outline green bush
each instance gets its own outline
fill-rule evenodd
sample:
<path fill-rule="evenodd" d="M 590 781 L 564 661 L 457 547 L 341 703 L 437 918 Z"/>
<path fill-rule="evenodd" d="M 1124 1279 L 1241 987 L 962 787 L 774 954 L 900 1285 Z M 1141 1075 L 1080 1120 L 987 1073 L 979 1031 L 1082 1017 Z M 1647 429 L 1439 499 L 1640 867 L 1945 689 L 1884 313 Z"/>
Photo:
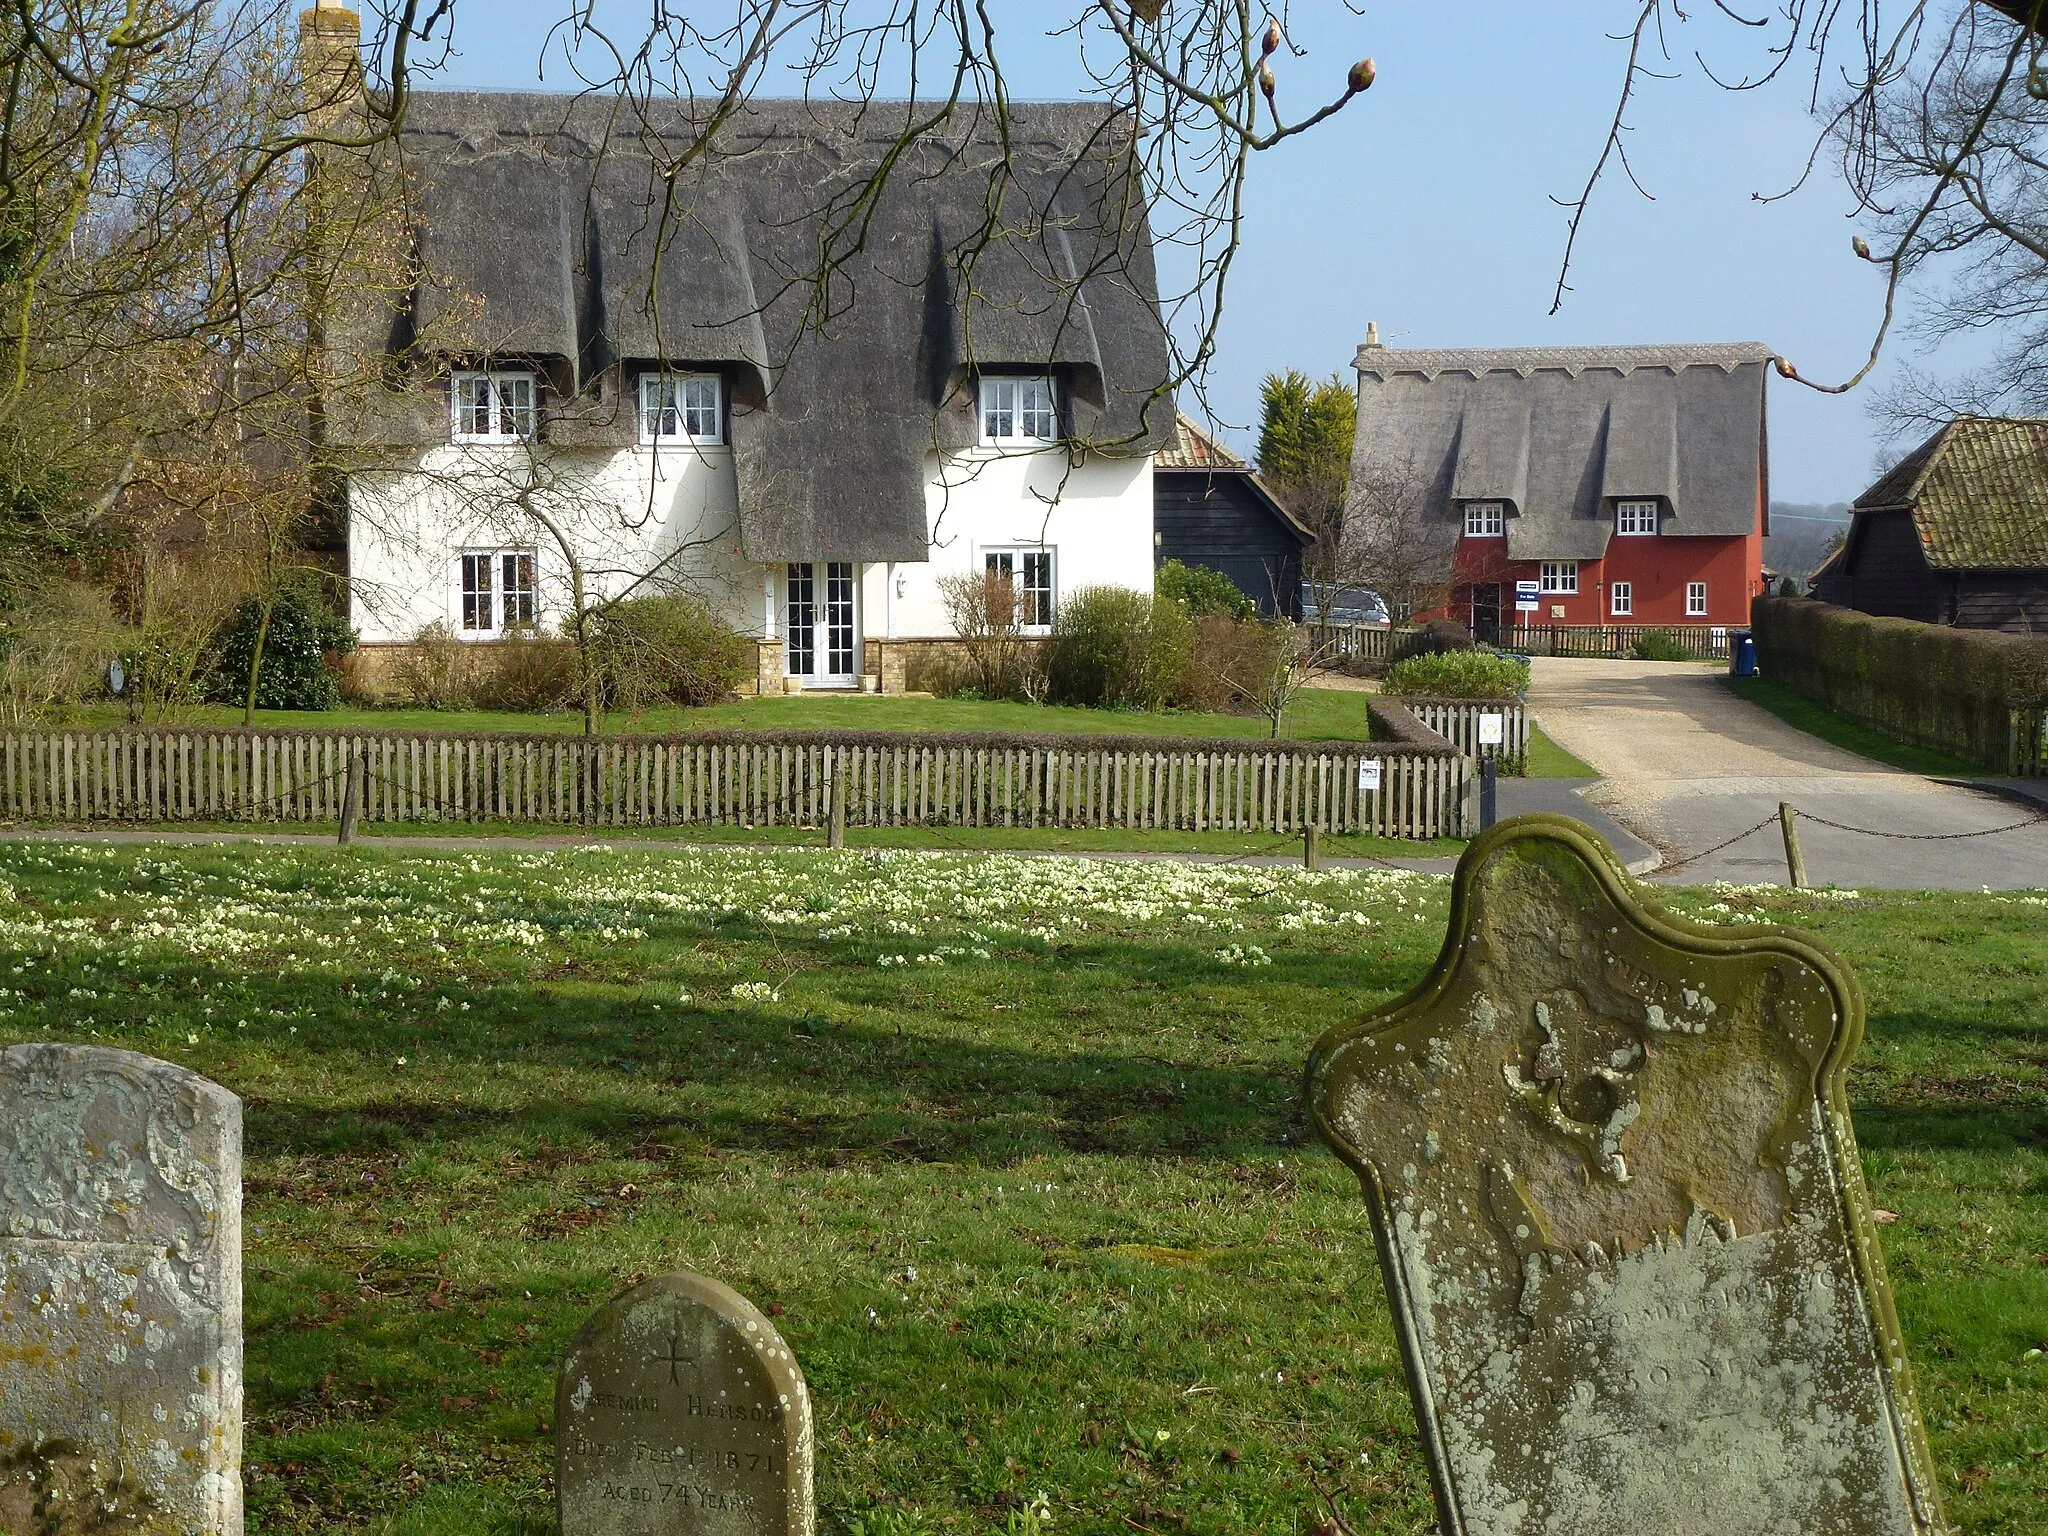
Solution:
<path fill-rule="evenodd" d="M 1527 688 L 1529 673 L 1526 664 L 1517 657 L 1472 650 L 1441 652 L 1411 656 L 1393 665 L 1385 679 L 1382 690 L 1391 696 L 1415 698 L 1512 699 Z"/>
<path fill-rule="evenodd" d="M 2017 712 L 2048 707 L 2048 642 L 2038 638 L 1868 615 L 1805 598 L 1759 598 L 1752 604 L 1752 626 L 1762 675 L 1840 713 L 1909 741 L 1973 759 L 1998 772 L 2011 772 Z"/>
<path fill-rule="evenodd" d="M 573 642 L 562 638 L 532 634 L 511 634 L 498 641 L 469 648 L 471 702 L 482 708 L 515 712 L 556 710 L 578 702 L 578 670 Z"/>
<path fill-rule="evenodd" d="M 1179 603 L 1126 588 L 1104 586 L 1079 589 L 1058 607 L 1047 653 L 1047 698 L 1052 702 L 1094 707 L 1157 709 L 1176 701 L 1195 646 L 1195 623 Z"/>
<path fill-rule="evenodd" d="M 327 663 L 328 654 L 353 651 L 358 639 L 348 624 L 314 599 L 302 593 L 285 592 L 276 599 L 265 631 L 262 601 L 252 597 L 241 604 L 217 639 L 211 696 L 218 701 L 239 704 L 247 699 L 250 667 L 260 632 L 262 643 L 255 706 L 262 709 L 325 710 L 340 706 L 339 680 Z"/>
<path fill-rule="evenodd" d="M 699 605 L 676 595 L 649 595 L 620 603 L 591 618 L 591 651 L 607 707 L 634 710 L 665 702 L 688 706 L 703 706 L 726 698 L 756 669 L 752 642 Z"/>
<path fill-rule="evenodd" d="M 1645 631 L 1636 638 L 1633 648 L 1634 659 L 1657 662 L 1682 661 L 1690 660 L 1692 655 L 1689 649 L 1674 639 L 1665 631 L 1653 629 Z"/>
<path fill-rule="evenodd" d="M 1467 627 L 1451 619 L 1438 618 L 1429 620 L 1417 629 L 1403 633 L 1397 641 L 1397 660 L 1413 657 L 1475 650 L 1477 641 Z"/>
<path fill-rule="evenodd" d="M 1160 597 L 1177 603 L 1192 617 L 1222 616 L 1248 620 L 1256 615 L 1258 605 L 1225 574 L 1205 567 L 1190 567 L 1177 560 L 1168 560 L 1155 571 L 1155 592 Z"/>

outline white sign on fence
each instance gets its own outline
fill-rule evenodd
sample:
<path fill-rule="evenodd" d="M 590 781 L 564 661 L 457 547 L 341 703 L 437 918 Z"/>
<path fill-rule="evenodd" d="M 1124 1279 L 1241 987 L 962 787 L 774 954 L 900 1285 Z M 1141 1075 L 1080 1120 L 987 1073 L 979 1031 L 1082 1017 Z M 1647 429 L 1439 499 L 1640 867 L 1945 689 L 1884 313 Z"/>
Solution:
<path fill-rule="evenodd" d="M 1481 713 L 1478 717 L 1478 744 L 1482 747 L 1498 747 L 1504 744 L 1504 715 L 1500 713 Z"/>
<path fill-rule="evenodd" d="M 1376 792 L 1381 788 L 1381 761 L 1377 759 L 1366 759 L 1360 761 L 1358 769 L 1358 790 Z"/>

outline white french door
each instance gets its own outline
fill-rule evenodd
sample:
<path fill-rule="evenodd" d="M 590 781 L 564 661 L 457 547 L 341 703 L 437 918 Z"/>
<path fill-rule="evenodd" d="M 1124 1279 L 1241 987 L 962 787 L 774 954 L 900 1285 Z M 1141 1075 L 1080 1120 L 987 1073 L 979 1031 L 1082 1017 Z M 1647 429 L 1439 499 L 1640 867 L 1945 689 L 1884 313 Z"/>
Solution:
<path fill-rule="evenodd" d="M 857 683 L 859 653 L 854 565 L 849 562 L 791 563 L 787 568 L 785 608 L 785 673 L 814 686 L 853 686 Z"/>

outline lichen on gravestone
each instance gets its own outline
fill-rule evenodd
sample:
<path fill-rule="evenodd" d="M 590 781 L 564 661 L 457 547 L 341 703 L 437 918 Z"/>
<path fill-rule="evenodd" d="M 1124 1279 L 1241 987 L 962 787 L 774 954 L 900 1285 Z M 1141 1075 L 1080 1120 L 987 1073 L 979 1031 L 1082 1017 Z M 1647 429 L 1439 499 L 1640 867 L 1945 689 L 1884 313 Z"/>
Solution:
<path fill-rule="evenodd" d="M 1307 1092 L 1316 1129 L 1361 1176 L 1446 1536 L 1607 1536 L 1624 1531 L 1725 1536 L 1929 1536 L 1946 1528 L 1856 1152 L 1842 1078 L 1863 1031 L 1863 997 L 1851 971 L 1820 943 L 1791 931 L 1749 928 L 1732 935 L 1644 909 L 1612 853 L 1579 822 L 1539 815 L 1502 823 L 1472 843 L 1458 865 L 1446 945 L 1428 978 L 1398 1003 L 1330 1030 L 1310 1057 Z"/>
<path fill-rule="evenodd" d="M 238 1536 L 242 1526 L 241 1117 L 235 1095 L 184 1068 L 133 1053 L 91 1046 L 40 1044 L 0 1048 L 0 1519 L 19 1519 L 23 1501 L 46 1512 L 36 1535 L 72 1527 L 50 1523 L 57 1515 L 91 1522 L 74 1528 L 172 1530 L 184 1536 Z"/>
<path fill-rule="evenodd" d="M 649 1279 L 613 1299 L 587 1322 L 563 1357 L 556 1392 L 556 1490 L 561 1536 L 643 1536 L 685 1530 L 704 1536 L 814 1536 L 813 1433 L 808 1391 L 794 1356 L 766 1316 L 733 1290 L 704 1276 L 679 1271 Z"/>

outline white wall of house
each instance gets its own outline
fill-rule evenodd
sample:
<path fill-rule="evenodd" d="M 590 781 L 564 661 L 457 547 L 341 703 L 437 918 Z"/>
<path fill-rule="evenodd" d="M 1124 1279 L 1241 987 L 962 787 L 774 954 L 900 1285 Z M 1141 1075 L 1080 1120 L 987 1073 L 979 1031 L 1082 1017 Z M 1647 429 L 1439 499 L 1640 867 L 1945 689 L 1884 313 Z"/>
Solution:
<path fill-rule="evenodd" d="M 352 620 L 366 644 L 404 642 L 437 620 L 468 639 L 493 639 L 492 631 L 463 631 L 462 554 L 531 549 L 542 628 L 552 629 L 569 610 L 569 567 L 546 524 L 562 529 L 584 563 L 591 589 L 610 595 L 658 565 L 713 611 L 750 636 L 780 638 L 780 568 L 747 563 L 740 550 L 735 472 L 730 448 L 678 446 L 603 451 L 479 443 L 432 448 L 407 466 L 357 471 L 349 485 Z M 980 450 L 928 458 L 926 499 L 932 546 L 929 561 L 863 565 L 859 571 L 859 628 L 864 639 L 940 637 L 952 633 L 938 582 L 947 574 L 981 570 L 989 550 L 1049 549 L 1054 555 L 1055 602 L 1082 585 L 1117 585 L 1150 591 L 1153 572 L 1153 490 L 1150 458 L 1069 460 L 1065 450 Z"/>

